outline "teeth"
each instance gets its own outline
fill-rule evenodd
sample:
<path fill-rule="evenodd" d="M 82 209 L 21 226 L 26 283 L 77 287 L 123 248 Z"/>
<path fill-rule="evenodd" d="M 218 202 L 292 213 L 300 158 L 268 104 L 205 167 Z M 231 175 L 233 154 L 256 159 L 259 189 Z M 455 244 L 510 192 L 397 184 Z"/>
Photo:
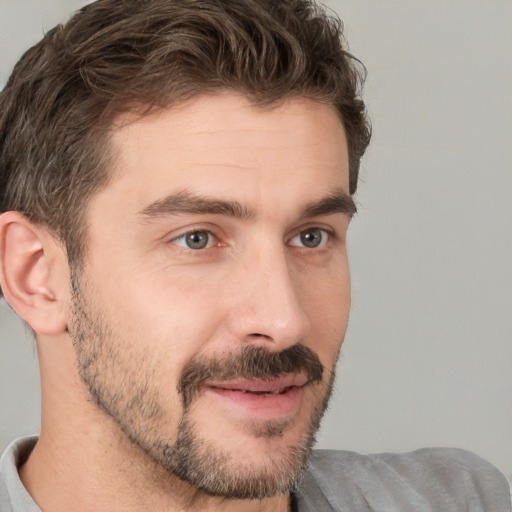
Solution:
<path fill-rule="evenodd" d="M 288 388 L 282 388 L 272 391 L 266 391 L 268 392 L 262 391 L 252 391 L 244 389 L 238 390 L 244 393 L 251 393 L 264 396 L 269 396 L 276 395 L 284 393 L 287 389 Z"/>
<path fill-rule="evenodd" d="M 265 396 L 269 396 L 276 395 L 284 393 L 285 389 L 284 387 L 283 389 L 279 389 L 272 391 L 267 392 L 263 392 L 264 397 Z"/>

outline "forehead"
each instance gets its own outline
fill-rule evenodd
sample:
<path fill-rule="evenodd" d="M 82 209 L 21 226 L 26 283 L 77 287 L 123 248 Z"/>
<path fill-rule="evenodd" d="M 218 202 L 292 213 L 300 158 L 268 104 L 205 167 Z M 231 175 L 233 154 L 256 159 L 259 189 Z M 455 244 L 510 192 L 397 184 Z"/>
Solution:
<path fill-rule="evenodd" d="M 215 195 L 244 197 L 248 201 L 259 205 L 263 195 L 282 196 L 284 186 L 291 194 L 294 188 L 311 189 L 348 189 L 348 152 L 344 130 L 338 115 L 333 107 L 302 98 L 288 99 L 270 108 L 257 107 L 242 96 L 232 93 L 199 97 L 136 120 L 127 115 L 117 121 L 111 140 L 115 155 L 112 179 L 102 194 L 113 195 L 120 193 L 141 206 L 172 192 L 184 190 Z"/>

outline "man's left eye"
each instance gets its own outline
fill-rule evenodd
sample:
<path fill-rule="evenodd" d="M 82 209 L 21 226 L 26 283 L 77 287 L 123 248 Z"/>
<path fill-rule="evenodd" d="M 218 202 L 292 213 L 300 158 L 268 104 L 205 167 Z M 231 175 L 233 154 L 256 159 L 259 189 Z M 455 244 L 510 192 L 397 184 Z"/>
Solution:
<path fill-rule="evenodd" d="M 322 247 L 328 242 L 330 234 L 326 230 L 319 228 L 310 228 L 301 232 L 290 240 L 289 245 L 296 247 L 303 247 L 312 249 Z"/>
<path fill-rule="evenodd" d="M 195 250 L 207 249 L 215 245 L 215 236 L 210 231 L 202 230 L 195 230 L 197 231 L 192 231 L 179 236 L 173 239 L 172 243 L 185 248 Z"/>

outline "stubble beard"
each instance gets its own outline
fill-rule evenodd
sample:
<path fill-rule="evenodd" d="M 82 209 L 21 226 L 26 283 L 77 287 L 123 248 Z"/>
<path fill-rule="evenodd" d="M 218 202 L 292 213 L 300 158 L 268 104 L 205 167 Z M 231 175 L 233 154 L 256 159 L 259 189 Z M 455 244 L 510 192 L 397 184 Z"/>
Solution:
<path fill-rule="evenodd" d="M 305 467 L 315 441 L 315 436 L 331 395 L 335 372 L 331 371 L 325 386 L 321 380 L 322 371 L 317 369 L 311 386 L 316 402 L 298 442 L 273 453 L 257 467 L 249 462 L 241 462 L 241 458 L 227 453 L 205 438 L 191 416 L 191 409 L 200 390 L 198 381 L 184 388 L 185 375 L 180 380 L 183 408 L 174 442 L 165 435 L 168 428 L 165 412 L 159 400 L 151 362 L 141 354 L 125 353 L 126 347 L 119 347 L 114 330 L 102 317 L 91 309 L 77 274 L 72 274 L 72 290 L 73 308 L 69 331 L 76 352 L 78 372 L 92 401 L 111 418 L 132 443 L 138 447 L 156 464 L 172 475 L 208 495 L 232 499 L 261 499 L 294 491 Z M 243 428 L 253 436 L 271 439 L 283 436 L 293 420 L 248 422 Z M 216 358 L 208 367 L 206 361 L 201 361 L 204 376 L 219 362 Z M 263 349 L 253 356 L 260 361 L 270 351 Z M 231 370 L 225 370 L 224 375 L 233 375 L 233 365 L 228 365 Z M 312 363 L 310 359 L 305 363 L 297 363 L 299 369 Z M 308 353 L 308 358 L 318 359 L 314 353 Z M 253 374 L 261 375 L 261 366 Z"/>

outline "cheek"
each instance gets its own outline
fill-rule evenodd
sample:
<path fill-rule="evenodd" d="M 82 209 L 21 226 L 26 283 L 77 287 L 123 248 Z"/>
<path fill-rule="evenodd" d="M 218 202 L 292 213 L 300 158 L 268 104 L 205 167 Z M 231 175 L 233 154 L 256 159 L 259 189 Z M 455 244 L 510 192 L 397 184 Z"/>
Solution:
<path fill-rule="evenodd" d="M 350 306 L 350 278 L 348 264 L 343 263 L 319 271 L 314 274 L 302 275 L 300 281 L 300 294 L 302 306 L 310 321 L 310 330 L 309 337 L 311 345 L 319 355 L 323 361 L 333 364 L 345 335 L 348 321 Z"/>
<path fill-rule="evenodd" d="M 350 307 L 350 276 L 347 257 L 343 252 L 326 265 L 308 267 L 303 265 L 297 268 L 294 275 L 298 295 L 305 308 L 313 314 L 315 318 L 323 316 L 331 322 L 335 319 L 343 323 Z"/>

